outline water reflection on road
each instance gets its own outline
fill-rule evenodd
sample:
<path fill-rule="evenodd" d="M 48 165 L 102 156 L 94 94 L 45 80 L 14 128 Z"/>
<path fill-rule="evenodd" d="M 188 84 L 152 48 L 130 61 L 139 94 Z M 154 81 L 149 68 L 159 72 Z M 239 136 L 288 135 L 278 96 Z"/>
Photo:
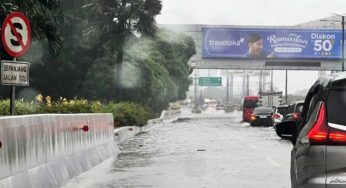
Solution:
<path fill-rule="evenodd" d="M 199 114 L 191 114 L 188 110 L 184 110 L 180 121 L 158 125 L 148 132 L 142 133 L 133 138 L 123 142 L 119 146 L 121 152 L 116 159 L 110 159 L 86 173 L 68 183 L 65 187 L 173 187 L 266 187 L 290 187 L 289 175 L 290 151 L 291 147 L 290 143 L 278 138 L 271 127 L 251 127 L 246 123 L 241 123 L 241 112 L 235 112 L 227 114 L 222 111 L 209 110 Z"/>

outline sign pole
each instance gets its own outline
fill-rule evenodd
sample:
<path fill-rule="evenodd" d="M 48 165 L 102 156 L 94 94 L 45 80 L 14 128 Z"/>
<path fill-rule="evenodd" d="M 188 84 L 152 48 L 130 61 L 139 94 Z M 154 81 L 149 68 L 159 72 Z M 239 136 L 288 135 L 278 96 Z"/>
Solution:
<path fill-rule="evenodd" d="M 12 85 L 11 88 L 11 96 L 10 105 L 10 109 L 11 115 L 15 115 L 15 89 L 16 89 L 14 85 Z M 14 61 L 16 61 L 16 58 L 14 58 Z"/>
<path fill-rule="evenodd" d="M 11 86 L 10 111 L 10 115 L 15 115 L 15 85 L 17 84 L 28 85 L 29 77 L 29 70 L 28 63 L 26 63 L 26 67 L 22 69 L 11 69 L 3 69 L 3 65 L 6 66 L 13 67 L 17 66 L 16 58 L 24 55 L 28 50 L 30 45 L 31 39 L 31 29 L 29 19 L 23 13 L 19 12 L 13 12 L 6 16 L 6 17 L 1 28 L 1 39 L 2 45 L 7 54 L 13 57 L 13 61 L 10 66 L 7 62 L 2 61 L 1 66 L 2 77 L 1 78 L 1 84 L 5 85 L 10 84 Z M 4 76 L 3 72 L 10 73 L 6 76 Z M 20 66 L 24 66 L 22 62 Z M 25 73 L 26 77 L 23 75 Z"/>

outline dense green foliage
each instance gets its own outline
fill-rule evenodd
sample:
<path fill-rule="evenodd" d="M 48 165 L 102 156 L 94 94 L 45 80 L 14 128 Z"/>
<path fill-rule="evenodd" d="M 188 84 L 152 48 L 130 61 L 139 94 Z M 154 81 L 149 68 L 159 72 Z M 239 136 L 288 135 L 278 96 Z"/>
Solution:
<path fill-rule="evenodd" d="M 150 118 L 153 118 L 153 114 L 150 109 L 141 105 L 127 102 L 119 103 L 114 103 L 102 104 L 99 102 L 89 102 L 84 99 L 76 99 L 68 100 L 64 98 L 59 100 L 55 102 L 48 102 L 47 97 L 45 100 L 41 99 L 34 102 L 25 102 L 22 100 L 16 100 L 16 115 L 34 114 L 57 113 L 63 114 L 72 113 L 112 113 L 114 118 L 114 122 L 118 122 L 118 126 L 141 126 L 145 125 Z M 0 100 L 0 116 L 9 115 L 10 101 L 8 100 Z"/>
<path fill-rule="evenodd" d="M 153 117 L 151 111 L 147 108 L 137 104 L 126 102 L 124 103 L 109 103 L 106 105 L 102 107 L 101 112 L 113 113 L 114 118 L 116 123 L 118 121 L 120 122 L 120 126 L 134 126 L 134 125 L 138 126 L 142 126 L 146 124 L 149 119 Z"/>
<path fill-rule="evenodd" d="M 33 103 L 27 103 L 23 101 L 19 100 L 21 101 L 16 101 L 16 113 L 17 115 L 34 114 L 37 112 L 38 108 L 38 106 Z M 1 100 L 0 103 L 0 115 L 10 115 L 10 101 L 9 99 L 7 100 Z"/>
<path fill-rule="evenodd" d="M 189 68 L 187 63 L 191 56 L 195 54 L 195 44 L 191 37 L 166 30 L 158 30 L 154 19 L 161 11 L 162 5 L 160 0 L 85 0 L 77 1 L 67 0 L 39 1 L 29 0 L 25 1 L 5 0 L 0 0 L 0 22 L 10 12 L 16 10 L 22 11 L 29 16 L 33 30 L 33 40 L 30 51 L 27 55 L 21 58 L 31 63 L 30 76 L 30 88 L 17 88 L 17 94 L 22 98 L 30 100 L 36 94 L 50 95 L 54 101 L 59 101 L 60 96 L 71 98 L 75 97 L 106 102 L 112 101 L 117 102 L 128 101 L 149 107 L 153 112 L 158 113 L 168 106 L 169 102 L 186 98 L 185 94 L 191 81 L 188 78 Z M 0 94 L 2 98 L 9 98 L 9 87 L 0 86 Z M 59 109 L 44 109 L 45 112 L 59 112 L 60 107 L 55 107 Z M 1 48 L 1 59 L 10 59 Z M 86 113 L 91 109 L 85 109 Z"/>

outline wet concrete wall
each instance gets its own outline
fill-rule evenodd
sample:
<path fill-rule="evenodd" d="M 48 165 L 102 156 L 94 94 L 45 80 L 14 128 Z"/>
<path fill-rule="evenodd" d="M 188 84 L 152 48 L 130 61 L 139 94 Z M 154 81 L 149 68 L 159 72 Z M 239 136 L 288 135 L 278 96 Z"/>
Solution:
<path fill-rule="evenodd" d="M 148 131 L 156 125 L 159 124 L 163 123 L 167 121 L 171 121 L 175 120 L 180 117 L 181 111 L 179 110 L 164 110 L 163 112 L 162 110 L 161 116 L 160 118 L 154 119 L 149 120 L 146 125 L 141 127 L 135 126 L 127 126 L 118 128 L 114 130 L 115 140 L 118 142 L 131 138 L 140 133 Z"/>
<path fill-rule="evenodd" d="M 179 110 L 165 110 L 163 111 L 162 111 L 160 119 L 165 120 L 167 120 L 175 118 L 180 115 L 181 111 Z"/>
<path fill-rule="evenodd" d="M 73 114 L 69 115 L 55 114 L 37 115 L 24 116 L 0 117 L 0 187 L 12 188 L 13 187 L 58 187 L 70 179 L 93 167 L 109 157 L 114 156 L 119 152 L 115 141 L 114 140 L 113 123 L 113 118 L 112 114 Z"/>

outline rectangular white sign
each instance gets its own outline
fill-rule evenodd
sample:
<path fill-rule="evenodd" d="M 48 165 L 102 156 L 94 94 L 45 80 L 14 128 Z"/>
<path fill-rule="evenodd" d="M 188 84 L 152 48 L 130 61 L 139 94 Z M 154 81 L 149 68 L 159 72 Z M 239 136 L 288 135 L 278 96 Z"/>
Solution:
<path fill-rule="evenodd" d="M 11 61 L 10 61 L 5 60 L 1 61 L 1 84 L 4 85 L 24 86 L 29 86 L 29 62 Z"/>

